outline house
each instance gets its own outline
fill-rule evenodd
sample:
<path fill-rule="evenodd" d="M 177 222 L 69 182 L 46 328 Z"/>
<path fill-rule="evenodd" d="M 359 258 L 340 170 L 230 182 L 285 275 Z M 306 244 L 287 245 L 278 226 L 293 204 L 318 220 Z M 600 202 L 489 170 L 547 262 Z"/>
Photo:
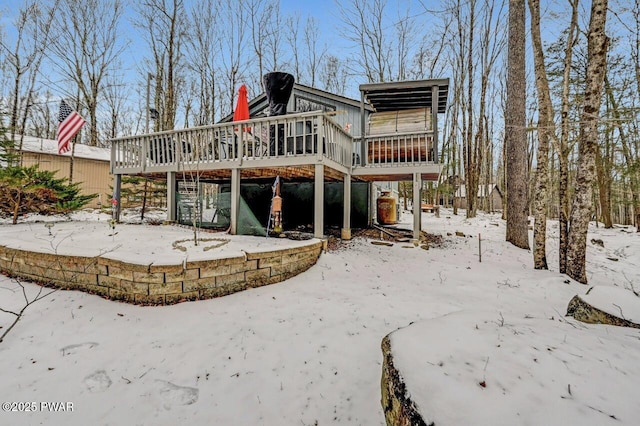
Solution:
<path fill-rule="evenodd" d="M 139 175 L 166 179 L 168 204 L 167 219 L 175 222 L 180 217 L 180 198 L 187 198 L 185 188 L 198 184 L 221 184 L 227 189 L 216 195 L 214 214 L 228 216 L 231 233 L 241 233 L 267 225 L 274 191 L 273 184 L 277 177 L 283 191 L 287 185 L 306 189 L 299 199 L 300 203 L 287 206 L 287 198 L 284 193 L 283 215 L 285 226 L 288 218 L 303 216 L 313 228 L 314 237 L 324 236 L 327 210 L 338 211 L 342 238 L 350 239 L 353 207 L 366 194 L 365 201 L 371 218 L 372 182 L 413 180 L 413 204 L 419 205 L 421 183 L 426 180 L 437 181 L 442 167 L 437 162 L 438 137 L 437 124 L 438 115 L 445 112 L 448 93 L 448 79 L 409 81 L 389 83 L 364 84 L 360 86 L 361 97 L 360 102 L 294 83 L 287 73 L 271 73 L 264 77 L 282 78 L 283 83 L 271 86 L 265 93 L 249 103 L 251 119 L 233 123 L 229 117 L 214 125 L 112 139 L 111 171 L 114 175 L 114 197 L 118 198 L 123 175 Z M 414 216 L 414 238 L 420 235 L 420 212 Z M 206 210 L 208 200 L 198 201 L 191 205 L 198 210 Z M 263 199 L 258 208 L 248 205 L 258 198 Z M 253 186 L 253 194 L 246 193 L 248 183 Z"/>
<path fill-rule="evenodd" d="M 112 192 L 111 186 L 113 182 L 113 177 L 110 173 L 110 162 L 111 154 L 108 148 L 93 147 L 88 145 L 76 144 L 73 153 L 73 182 L 79 183 L 80 193 L 84 195 L 97 194 L 99 195 L 88 203 L 87 207 L 97 208 L 102 204 L 108 204 L 106 197 Z M 23 165 L 28 167 L 37 164 L 41 170 L 56 172 L 56 177 L 69 179 L 71 167 L 71 151 L 64 154 L 58 154 L 58 144 L 56 140 L 27 136 L 16 135 L 14 138 L 17 146 L 22 140 Z"/>
<path fill-rule="evenodd" d="M 287 105 L 287 111 L 303 112 L 318 111 L 322 111 L 326 113 L 348 133 L 356 135 L 360 135 L 361 122 L 360 118 L 361 114 L 361 106 L 360 101 L 342 96 L 301 84 L 294 83 L 291 95 Z M 267 97 L 266 92 L 263 93 L 249 101 L 249 108 L 250 116 L 254 118 L 266 117 L 268 115 L 269 103 Z M 233 114 L 229 115 L 221 119 L 219 123 L 227 123 L 232 122 Z M 374 111 L 369 104 L 365 104 L 365 116 L 368 120 L 368 114 Z"/>
<path fill-rule="evenodd" d="M 479 185 L 477 194 L 478 206 L 487 210 L 490 211 L 502 210 L 503 206 L 503 195 L 497 184 L 487 184 L 483 185 Z M 458 208 L 467 209 L 466 188 L 465 184 L 461 184 L 457 189 L 454 196 L 454 203 L 457 203 Z"/>

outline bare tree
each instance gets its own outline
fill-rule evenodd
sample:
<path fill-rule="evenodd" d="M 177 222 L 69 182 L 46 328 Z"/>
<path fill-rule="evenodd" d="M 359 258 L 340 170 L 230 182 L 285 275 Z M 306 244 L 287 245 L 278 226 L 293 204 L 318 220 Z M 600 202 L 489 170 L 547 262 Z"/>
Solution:
<path fill-rule="evenodd" d="M 220 52 L 220 37 L 216 25 L 219 19 L 218 2 L 214 0 L 198 0 L 190 12 L 190 31 L 188 41 L 186 45 L 187 49 L 188 65 L 195 83 L 196 94 L 198 105 L 194 120 L 196 125 L 215 124 L 217 110 L 215 106 L 217 88 L 218 69 L 216 61 Z"/>
<path fill-rule="evenodd" d="M 303 43 L 305 55 L 306 75 L 308 75 L 308 84 L 314 88 L 319 77 L 320 68 L 327 50 L 326 45 L 323 49 L 319 47 L 318 27 L 317 23 L 313 17 L 309 17 L 306 22 L 303 34 Z M 333 67 L 333 71 L 337 71 L 337 69 Z"/>
<path fill-rule="evenodd" d="M 290 51 L 291 49 L 292 58 L 293 74 L 297 82 L 303 82 L 302 71 L 302 63 L 299 44 L 300 42 L 299 34 L 300 30 L 300 15 L 297 13 L 292 16 L 289 16 L 286 20 L 286 28 L 285 35 Z"/>
<path fill-rule="evenodd" d="M 221 104 L 221 112 L 223 115 L 232 112 L 234 108 L 234 99 L 237 87 L 242 79 L 246 67 L 245 56 L 243 52 L 247 35 L 247 17 L 240 4 L 233 0 L 225 0 L 222 6 L 220 18 L 225 22 L 220 34 L 220 62 L 223 84 L 223 90 L 219 91 L 219 95 Z"/>
<path fill-rule="evenodd" d="M 538 103 L 538 125 L 537 129 L 538 143 L 535 189 L 534 194 L 534 269 L 548 269 L 546 254 L 546 232 L 548 193 L 548 172 L 550 135 L 554 132 L 554 114 L 545 64 L 544 52 L 540 32 L 540 0 L 529 0 L 529 7 L 531 14 L 531 30 L 534 58 L 535 75 Z"/>
<path fill-rule="evenodd" d="M 275 6 L 270 0 L 249 0 L 245 6 L 247 10 L 247 15 L 251 28 L 251 35 L 255 58 L 257 59 L 258 75 L 261 76 L 265 74 L 266 60 L 266 46 L 268 42 L 268 37 L 274 30 L 271 19 Z M 263 91 L 264 90 L 262 78 L 259 78 L 259 83 Z"/>
<path fill-rule="evenodd" d="M 598 125 L 604 78 L 609 40 L 605 33 L 608 0 L 592 0 L 591 13 L 588 34 L 588 52 L 586 78 L 585 99 L 580 124 L 579 156 L 575 190 L 570 218 L 570 224 L 567 258 L 567 274 L 580 283 L 587 284 L 586 267 L 586 243 L 588 227 L 593 207 L 592 201 L 593 185 L 595 178 L 595 157 L 598 146 Z"/>
<path fill-rule="evenodd" d="M 101 124 L 99 129 L 101 134 L 107 139 L 111 139 L 131 133 L 125 130 L 125 125 L 123 122 L 125 115 L 134 115 L 128 106 L 128 91 L 122 77 L 114 73 L 105 79 L 104 100 L 104 104 L 106 112 L 106 118 Z"/>
<path fill-rule="evenodd" d="M 508 56 L 507 95 L 507 105 L 505 121 L 505 138 L 507 158 L 507 190 L 508 194 L 506 240 L 518 247 L 528 249 L 528 187 L 526 179 L 527 164 L 526 153 L 526 135 L 525 128 L 526 122 L 525 101 L 526 93 L 525 70 L 525 5 L 524 0 L 509 0 L 509 33 Z"/>
<path fill-rule="evenodd" d="M 569 0 L 571 7 L 571 17 L 570 24 L 567 35 L 563 65 L 563 74 L 561 108 L 561 135 L 558 149 L 559 177 L 558 191 L 559 205 L 559 272 L 565 273 L 567 266 L 567 256 L 569 236 L 569 153 L 570 155 L 569 140 L 570 121 L 569 110 L 570 106 L 569 95 L 570 80 L 573 60 L 573 50 L 577 39 L 578 23 L 577 25 L 578 13 L 578 6 L 579 0 Z"/>
<path fill-rule="evenodd" d="M 46 289 L 45 287 L 39 286 L 38 290 L 35 295 L 29 296 L 23 283 L 17 279 L 12 280 L 17 283 L 20 288 L 24 298 L 24 304 L 19 311 L 4 309 L 0 307 L 0 311 L 15 316 L 14 321 L 5 329 L 0 337 L 0 343 L 2 343 L 7 335 L 18 323 L 23 316 L 25 312 L 31 305 L 57 291 L 57 289 Z"/>
<path fill-rule="evenodd" d="M 633 139 L 625 137 L 621 137 L 623 152 L 626 161 L 629 166 L 629 172 L 630 189 L 634 214 L 634 223 L 636 227 L 636 231 L 640 233 L 640 133 L 637 124 L 637 120 L 634 120 L 635 126 L 631 128 L 631 132 L 636 136 Z M 633 22 L 634 26 L 631 35 L 631 56 L 633 60 L 634 74 L 636 86 L 636 102 L 640 96 L 640 0 L 635 0 L 632 10 Z"/>
<path fill-rule="evenodd" d="M 53 94 L 49 91 L 42 92 L 34 92 L 33 99 L 39 99 L 39 102 L 34 103 L 31 112 L 28 125 L 25 133 L 38 137 L 50 139 L 54 139 L 57 131 L 57 111 L 52 110 L 53 106 L 58 107 L 58 104 L 54 100 Z"/>
<path fill-rule="evenodd" d="M 346 92 L 348 74 L 346 62 L 333 55 L 329 54 L 324 57 L 321 76 L 322 78 L 322 88 L 327 91 L 332 93 L 343 94 Z"/>
<path fill-rule="evenodd" d="M 280 9 L 279 3 L 275 1 L 269 4 L 268 11 L 267 26 L 268 30 L 266 36 L 266 52 L 268 56 L 267 66 L 269 71 L 283 69 L 288 66 L 288 60 L 285 55 L 285 50 L 283 49 L 284 41 L 283 29 L 285 25 Z M 261 77 L 264 74 L 260 73 Z"/>
<path fill-rule="evenodd" d="M 338 6 L 343 25 L 342 32 L 343 37 L 352 42 L 358 51 L 354 59 L 358 74 L 363 73 L 368 82 L 383 82 L 392 80 L 390 67 L 393 48 L 390 40 L 391 36 L 385 33 L 386 0 L 351 0 Z"/>
<path fill-rule="evenodd" d="M 17 18 L 15 22 L 15 43 L 13 47 L 8 46 L 4 40 L 0 40 L 0 47 L 5 55 L 8 74 L 12 76 L 12 93 L 10 97 L 11 108 L 10 106 L 9 122 L 10 140 L 14 142 L 16 133 L 24 135 L 26 125 L 33 103 L 36 80 L 47 46 L 50 40 L 50 33 L 53 17 L 57 7 L 58 0 L 48 9 L 40 0 L 31 0 L 19 9 Z M 17 148 L 21 153 L 22 136 Z"/>
<path fill-rule="evenodd" d="M 97 109 L 99 99 L 104 89 L 104 80 L 118 64 L 117 59 L 125 47 L 120 38 L 119 23 L 124 11 L 120 0 L 60 0 L 60 9 L 55 15 L 54 25 L 56 36 L 52 38 L 50 46 L 53 62 L 59 69 L 63 76 L 77 87 L 89 118 L 89 145 L 96 146 L 98 142 Z"/>
<path fill-rule="evenodd" d="M 180 73 L 183 57 L 182 48 L 186 35 L 186 15 L 183 0 L 145 0 L 138 6 L 138 13 L 140 18 L 135 24 L 145 32 L 144 36 L 149 44 L 152 55 L 152 67 L 155 86 L 154 106 L 161 116 L 155 122 L 155 130 L 174 130 L 178 99 L 179 85 L 182 81 Z"/>

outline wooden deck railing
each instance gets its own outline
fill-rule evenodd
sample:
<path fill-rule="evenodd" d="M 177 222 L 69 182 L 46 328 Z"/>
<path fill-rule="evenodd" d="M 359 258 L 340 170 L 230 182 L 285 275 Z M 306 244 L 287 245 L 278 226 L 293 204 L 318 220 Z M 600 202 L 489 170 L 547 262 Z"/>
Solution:
<path fill-rule="evenodd" d="M 327 158 L 347 167 L 351 166 L 353 143 L 351 136 L 343 130 L 341 126 L 329 117 L 320 112 L 309 112 L 214 125 L 120 138 L 112 140 L 111 157 L 112 173 L 131 173 L 188 170 L 196 168 L 201 170 L 231 167 L 233 162 L 247 165 L 249 161 L 258 168 L 262 164 L 294 165 L 300 163 L 301 158 L 310 157 Z"/>
<path fill-rule="evenodd" d="M 433 140 L 433 132 L 418 132 L 416 133 L 401 133 L 385 134 L 365 137 L 367 162 L 366 160 L 366 165 L 370 167 L 393 167 L 405 165 L 417 165 L 432 164 L 435 162 Z"/>

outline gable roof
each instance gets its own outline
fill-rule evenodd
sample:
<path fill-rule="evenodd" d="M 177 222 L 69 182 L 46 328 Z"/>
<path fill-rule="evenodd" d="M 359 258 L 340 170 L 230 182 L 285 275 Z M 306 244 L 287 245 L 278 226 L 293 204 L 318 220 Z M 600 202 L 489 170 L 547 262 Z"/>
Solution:
<path fill-rule="evenodd" d="M 51 155 L 57 155 L 71 157 L 71 150 L 63 154 L 58 154 L 58 144 L 57 140 L 48 139 L 30 136 L 22 136 L 23 140 L 22 145 L 22 151 L 26 152 L 39 153 Z M 110 161 L 111 157 L 111 150 L 108 148 L 95 147 L 82 144 L 75 144 L 74 157 L 89 159 L 100 161 Z M 17 144 L 20 141 L 21 135 L 15 135 L 14 140 Z"/>
<path fill-rule="evenodd" d="M 295 82 L 292 93 L 304 93 L 313 95 L 337 102 L 347 104 L 359 109 L 361 105 L 359 100 L 354 99 L 331 93 L 326 91 L 301 84 Z M 249 101 L 249 109 L 252 114 L 263 104 L 267 105 L 266 93 L 264 92 Z M 233 112 L 219 120 L 220 123 L 231 122 L 233 118 Z M 365 104 L 365 110 L 372 112 L 373 108 L 369 104 Z"/>

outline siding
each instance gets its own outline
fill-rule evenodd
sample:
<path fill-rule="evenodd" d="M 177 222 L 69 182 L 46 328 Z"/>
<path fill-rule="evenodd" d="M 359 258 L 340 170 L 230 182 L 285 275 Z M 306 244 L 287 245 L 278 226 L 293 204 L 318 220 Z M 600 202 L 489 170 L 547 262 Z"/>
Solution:
<path fill-rule="evenodd" d="M 73 182 L 80 182 L 81 194 L 85 195 L 92 194 L 98 194 L 98 196 L 89 203 L 87 207 L 97 208 L 100 200 L 104 206 L 108 205 L 107 200 L 111 197 L 113 177 L 109 172 L 109 161 L 95 160 L 75 157 L 74 164 Z M 57 178 L 68 178 L 70 167 L 70 157 L 40 153 L 24 152 L 23 163 L 26 166 L 31 166 L 38 163 L 41 170 L 54 171 Z"/>

